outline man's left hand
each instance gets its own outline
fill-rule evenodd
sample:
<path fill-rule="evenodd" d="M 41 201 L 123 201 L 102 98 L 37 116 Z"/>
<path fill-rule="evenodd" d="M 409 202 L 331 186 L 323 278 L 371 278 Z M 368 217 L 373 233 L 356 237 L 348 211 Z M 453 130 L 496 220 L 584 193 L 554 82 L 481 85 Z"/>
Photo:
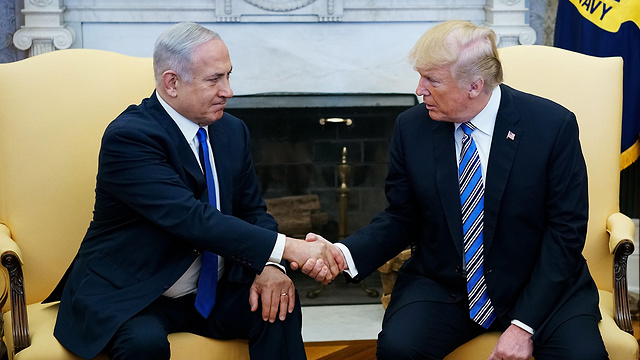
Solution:
<path fill-rule="evenodd" d="M 263 320 L 273 323 L 278 315 L 281 321 L 285 320 L 287 313 L 292 313 L 295 305 L 295 289 L 292 280 L 279 269 L 273 266 L 265 266 L 261 274 L 257 275 L 250 289 L 249 302 L 251 307 L 251 311 L 256 311 L 261 303 Z"/>
<path fill-rule="evenodd" d="M 533 343 L 531 339 L 531 334 L 517 326 L 512 324 L 507 329 L 500 337 L 488 360 L 527 360 L 531 358 L 533 350 Z"/>

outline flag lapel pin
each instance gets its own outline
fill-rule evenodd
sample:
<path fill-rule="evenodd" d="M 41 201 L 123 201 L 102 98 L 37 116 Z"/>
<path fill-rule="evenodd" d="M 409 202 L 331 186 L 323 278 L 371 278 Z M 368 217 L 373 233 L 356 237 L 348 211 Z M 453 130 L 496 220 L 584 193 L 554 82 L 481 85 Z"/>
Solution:
<path fill-rule="evenodd" d="M 513 141 L 514 139 L 515 141 L 515 135 L 512 131 L 508 131 L 508 133 L 506 137 L 508 139 Z"/>

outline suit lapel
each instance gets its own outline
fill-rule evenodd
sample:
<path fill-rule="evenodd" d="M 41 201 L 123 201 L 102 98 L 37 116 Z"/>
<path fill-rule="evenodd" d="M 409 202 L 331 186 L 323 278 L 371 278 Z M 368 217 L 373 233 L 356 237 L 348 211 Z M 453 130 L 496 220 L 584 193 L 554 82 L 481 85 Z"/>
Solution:
<path fill-rule="evenodd" d="M 485 184 L 484 246 L 487 253 L 491 246 L 497 223 L 497 219 L 501 202 L 512 167 L 520 139 L 524 135 L 521 127 L 517 126 L 520 116 L 513 104 L 513 99 L 511 89 L 501 84 L 502 95 L 493 135 Z"/>
<path fill-rule="evenodd" d="M 206 179 L 200 167 L 200 166 L 184 136 L 176 124 L 166 112 L 157 99 L 157 95 L 155 92 L 150 98 L 149 109 L 155 113 L 154 117 L 163 127 L 166 131 L 175 147 L 184 169 L 195 181 L 195 188 L 187 182 L 187 186 L 190 186 L 196 197 L 200 199 L 205 196 L 206 183 Z"/>
<path fill-rule="evenodd" d="M 462 230 L 462 223 L 460 197 L 458 182 L 458 174 L 456 161 L 454 133 L 455 128 L 453 123 L 433 121 L 433 128 L 434 139 L 433 143 L 435 157 L 436 181 L 442 205 L 452 239 L 455 246 L 460 256 L 463 257 Z"/>
<path fill-rule="evenodd" d="M 219 123 L 220 121 L 224 121 L 224 117 L 209 126 L 209 131 L 210 141 L 214 157 L 218 182 L 220 198 L 219 200 L 221 212 L 227 214 L 231 214 L 231 208 L 230 197 L 225 194 L 232 194 L 232 180 L 231 175 L 232 171 L 229 167 L 228 160 L 230 156 L 228 152 L 229 147 L 227 138 Z"/>

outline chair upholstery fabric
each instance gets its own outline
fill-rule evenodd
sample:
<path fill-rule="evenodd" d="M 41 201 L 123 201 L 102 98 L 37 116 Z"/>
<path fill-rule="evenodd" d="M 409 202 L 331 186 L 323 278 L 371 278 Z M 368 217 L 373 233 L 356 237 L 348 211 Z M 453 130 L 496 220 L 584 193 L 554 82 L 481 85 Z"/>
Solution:
<path fill-rule="evenodd" d="M 12 359 L 77 359 L 57 343 L 52 333 L 58 306 L 39 304 L 53 289 L 74 257 L 90 221 L 93 208 L 97 158 L 102 134 L 107 125 L 130 104 L 136 104 L 153 93 L 154 85 L 152 60 L 148 58 L 137 58 L 99 50 L 72 49 L 47 53 L 13 63 L 0 64 L 0 85 L 4 89 L 0 102 L 0 206 L 0 250 L 3 255 L 10 253 L 16 254 L 22 264 L 28 317 L 30 324 L 31 345 L 14 356 L 10 304 L 4 306 L 4 337 Z M 188 334 L 172 334 L 170 338 L 173 359 L 249 359 L 247 341 L 219 341 Z"/>

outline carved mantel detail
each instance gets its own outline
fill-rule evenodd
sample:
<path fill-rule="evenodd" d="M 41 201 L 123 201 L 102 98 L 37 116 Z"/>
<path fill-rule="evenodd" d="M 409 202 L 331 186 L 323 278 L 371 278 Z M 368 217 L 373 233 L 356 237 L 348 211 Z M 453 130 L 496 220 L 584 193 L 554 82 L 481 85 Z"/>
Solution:
<path fill-rule="evenodd" d="M 503 47 L 515 45 L 530 45 L 535 43 L 536 37 L 535 31 L 526 23 L 526 14 L 528 10 L 525 4 L 525 0 L 487 0 L 485 7 L 486 18 L 484 24 L 492 28 L 498 36 L 498 46 Z"/>
<path fill-rule="evenodd" d="M 24 0 L 25 25 L 14 35 L 14 43 L 17 48 L 29 51 L 31 56 L 41 53 L 76 46 L 83 47 L 83 24 L 117 23 L 130 24 L 172 23 L 182 21 L 194 21 L 202 23 L 226 22 L 231 23 L 311 23 L 324 23 L 365 24 L 390 23 L 425 24 L 424 30 L 430 25 L 449 19 L 465 19 L 491 27 L 498 35 L 500 47 L 521 44 L 531 44 L 535 42 L 535 32 L 527 23 L 527 13 L 526 0 L 460 0 L 452 3 L 435 0 L 366 0 L 184 0 L 180 2 L 170 2 L 151 0 L 137 0 L 134 5 L 130 0 Z"/>
<path fill-rule="evenodd" d="M 341 21 L 344 8 L 344 0 L 216 0 L 216 21 L 221 22 L 329 22 Z"/>
<path fill-rule="evenodd" d="M 15 46 L 21 50 L 29 50 L 29 56 L 33 56 L 58 49 L 65 49 L 70 47 L 75 39 L 75 32 L 70 27 L 66 26 L 63 19 L 65 10 L 62 0 L 30 0 L 25 2 L 25 6 L 22 12 L 25 17 L 25 25 L 14 34 L 13 41 Z"/>
<path fill-rule="evenodd" d="M 282 1 L 272 0 L 244 0 L 244 1 L 261 9 L 274 12 L 284 12 L 296 10 L 307 6 L 313 3 L 318 0 L 286 0 Z"/>

